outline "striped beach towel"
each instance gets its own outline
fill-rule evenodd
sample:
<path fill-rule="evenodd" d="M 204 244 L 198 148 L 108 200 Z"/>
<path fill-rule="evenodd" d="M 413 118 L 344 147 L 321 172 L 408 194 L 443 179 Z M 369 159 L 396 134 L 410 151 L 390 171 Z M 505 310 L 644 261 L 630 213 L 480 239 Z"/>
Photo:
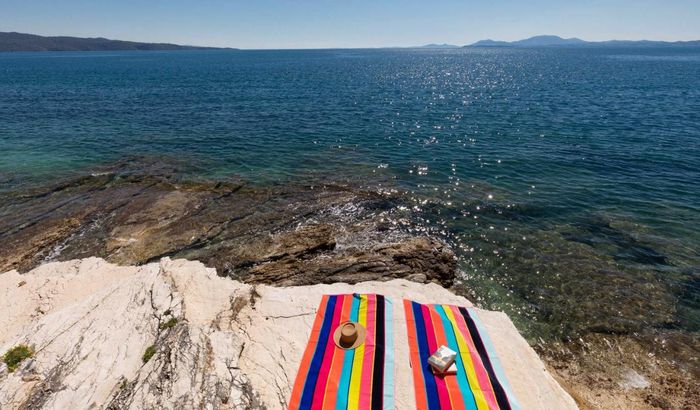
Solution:
<path fill-rule="evenodd" d="M 461 410 L 480 409 L 519 409 L 486 331 L 473 309 L 448 305 L 425 305 L 404 299 L 410 354 L 410 362 L 412 367 L 417 410 L 434 410 L 457 409 Z M 459 353 L 456 360 L 457 373 L 453 375 L 439 376 L 434 375 L 428 363 L 428 358 L 442 344 Z"/>
<path fill-rule="evenodd" d="M 362 410 L 377 409 L 386 410 L 394 408 L 394 373 L 392 315 L 391 302 L 382 295 L 368 294 L 348 294 L 346 295 L 324 295 L 321 301 L 306 349 L 303 355 L 293 388 L 289 404 L 289 410 L 306 409 L 317 409 Z M 366 329 L 365 343 L 352 350 L 345 350 L 337 347 L 333 340 L 333 334 L 338 325 L 347 321 L 360 322 Z"/>

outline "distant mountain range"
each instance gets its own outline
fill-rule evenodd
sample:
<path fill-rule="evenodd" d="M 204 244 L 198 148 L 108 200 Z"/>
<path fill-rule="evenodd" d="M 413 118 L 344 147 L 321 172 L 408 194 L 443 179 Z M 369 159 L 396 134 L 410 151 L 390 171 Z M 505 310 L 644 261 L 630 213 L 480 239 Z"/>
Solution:
<path fill-rule="evenodd" d="M 165 43 L 145 43 L 128 41 L 114 40 L 103 38 L 84 38 L 60 36 L 54 37 L 48 37 L 30 34 L 11 32 L 0 32 L 0 51 L 106 51 L 129 50 L 182 50 L 215 49 L 210 47 L 187 46 Z"/>
<path fill-rule="evenodd" d="M 490 40 L 482 40 L 470 45 L 464 47 L 545 47 L 568 46 L 649 46 L 676 45 L 696 45 L 700 46 L 700 41 L 682 41 L 672 42 L 643 40 L 637 41 L 619 40 L 615 40 L 596 42 L 591 42 L 576 38 L 569 38 L 567 39 L 552 35 L 541 35 L 521 40 L 509 42 L 505 41 Z"/>
<path fill-rule="evenodd" d="M 222 48 L 171 44 L 167 43 L 150 43 L 116 40 L 101 38 L 84 38 L 64 36 L 44 36 L 13 32 L 0 32 L 0 52 L 25 51 L 108 51 L 131 50 L 195 50 L 218 49 Z M 578 38 L 571 38 L 567 39 L 552 35 L 542 35 L 512 42 L 493 40 L 483 40 L 462 47 L 546 47 L 569 46 L 672 46 L 693 45 L 700 46 L 700 41 L 680 41 L 672 42 L 643 40 L 639 41 L 614 40 L 598 42 L 585 41 Z M 442 43 L 444 44 L 427 44 L 416 48 L 435 49 L 455 49 L 461 47 L 456 45 Z"/>

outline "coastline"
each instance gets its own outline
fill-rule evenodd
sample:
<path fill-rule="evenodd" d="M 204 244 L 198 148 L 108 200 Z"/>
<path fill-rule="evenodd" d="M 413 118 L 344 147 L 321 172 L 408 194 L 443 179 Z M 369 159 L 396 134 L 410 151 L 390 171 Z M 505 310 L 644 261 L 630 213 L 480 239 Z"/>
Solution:
<path fill-rule="evenodd" d="M 421 284 L 432 282 L 478 303 L 480 289 L 468 286 L 451 245 L 410 219 L 400 210 L 411 204 L 397 194 L 332 183 L 254 186 L 235 179 L 214 182 L 189 180 L 170 170 L 155 167 L 136 171 L 117 167 L 5 196 L 0 203 L 0 234 L 5 244 L 0 250 L 0 272 L 16 269 L 22 274 L 51 262 L 100 257 L 120 265 L 145 265 L 169 257 L 200 261 L 219 275 L 253 285 L 291 286 L 407 279 Z M 698 361 L 692 362 L 693 348 L 698 342 L 694 335 L 680 332 L 660 345 L 656 334 L 639 335 L 611 322 L 613 327 L 604 327 L 567 340 L 527 338 L 554 376 L 582 408 L 601 408 L 613 406 L 660 407 L 682 407 L 699 399 L 693 388 Z M 674 363 L 675 357 L 691 357 L 687 362 Z M 632 305 L 630 309 L 645 308 Z"/>

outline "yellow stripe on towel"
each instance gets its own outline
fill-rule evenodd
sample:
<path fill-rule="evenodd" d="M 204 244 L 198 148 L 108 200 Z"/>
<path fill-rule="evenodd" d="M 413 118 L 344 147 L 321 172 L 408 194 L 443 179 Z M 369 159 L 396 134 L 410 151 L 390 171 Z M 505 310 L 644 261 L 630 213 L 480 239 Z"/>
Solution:
<path fill-rule="evenodd" d="M 359 405 L 360 389 L 362 374 L 362 370 L 364 359 L 364 353 L 365 347 L 363 343 L 355 349 L 352 370 L 352 374 L 350 382 L 348 398 L 348 410 L 359 410 Z M 368 298 L 365 294 L 361 295 L 358 318 L 358 322 L 365 327 L 367 326 L 367 310 Z"/>

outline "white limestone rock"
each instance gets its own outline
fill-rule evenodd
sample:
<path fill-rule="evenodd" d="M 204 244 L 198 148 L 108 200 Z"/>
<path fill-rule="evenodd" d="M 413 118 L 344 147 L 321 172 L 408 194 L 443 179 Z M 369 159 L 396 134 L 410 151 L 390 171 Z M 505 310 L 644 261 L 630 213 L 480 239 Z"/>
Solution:
<path fill-rule="evenodd" d="M 415 409 L 407 349 L 405 324 L 401 299 L 405 297 L 423 302 L 471 305 L 468 301 L 434 284 L 420 284 L 403 280 L 284 288 L 248 285 L 217 276 L 215 271 L 197 262 L 164 258 L 160 262 L 137 267 L 115 266 L 95 257 L 67 262 L 49 263 L 21 276 L 14 270 L 0 275 L 0 354 L 19 344 L 34 346 L 35 356 L 26 360 L 12 373 L 0 364 L 0 409 L 43 408 L 47 409 L 126 408 L 285 409 L 321 295 L 325 293 L 381 293 L 393 299 L 396 367 L 396 402 L 399 409 Z M 547 372 L 543 364 L 505 315 L 498 312 L 478 311 L 489 332 L 513 390 L 523 408 L 544 409 L 576 408 L 575 403 Z M 149 346 L 155 346 L 155 354 L 144 364 L 143 356 Z"/>

